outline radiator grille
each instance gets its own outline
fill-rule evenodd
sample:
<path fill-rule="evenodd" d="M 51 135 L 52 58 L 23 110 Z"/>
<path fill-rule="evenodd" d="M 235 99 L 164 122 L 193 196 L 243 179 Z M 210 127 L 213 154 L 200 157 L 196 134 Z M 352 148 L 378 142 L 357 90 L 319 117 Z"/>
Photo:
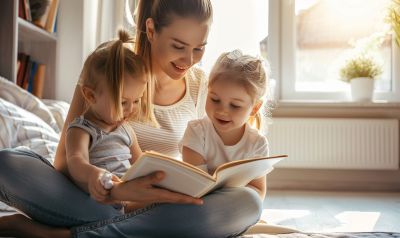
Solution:
<path fill-rule="evenodd" d="M 394 170 L 399 168 L 399 124 L 397 119 L 342 119 L 308 118 L 273 118 L 273 123 L 269 128 L 268 138 L 270 143 L 271 154 L 288 154 L 290 157 L 280 163 L 275 167 L 294 168 L 315 168 L 338 169 L 387 169 Z"/>

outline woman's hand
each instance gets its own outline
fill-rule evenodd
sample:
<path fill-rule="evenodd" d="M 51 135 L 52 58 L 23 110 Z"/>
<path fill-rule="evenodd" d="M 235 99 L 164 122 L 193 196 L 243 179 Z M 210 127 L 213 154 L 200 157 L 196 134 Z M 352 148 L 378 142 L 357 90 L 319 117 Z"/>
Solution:
<path fill-rule="evenodd" d="M 192 204 L 199 205 L 203 204 L 202 199 L 196 198 L 186 195 L 180 193 L 172 192 L 168 190 L 161 188 L 155 187 L 154 185 L 161 181 L 165 176 L 165 172 L 159 171 L 146 176 L 134 179 L 133 180 L 121 183 L 115 183 L 111 191 L 111 198 L 115 200 L 124 201 L 130 201 L 144 204 L 159 203 L 171 203 Z"/>

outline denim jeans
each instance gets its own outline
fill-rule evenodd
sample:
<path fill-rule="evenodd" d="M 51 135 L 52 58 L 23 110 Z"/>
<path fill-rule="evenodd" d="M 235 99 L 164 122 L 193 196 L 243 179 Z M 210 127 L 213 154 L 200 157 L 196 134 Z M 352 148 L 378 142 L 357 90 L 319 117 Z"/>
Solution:
<path fill-rule="evenodd" d="M 20 210 L 36 221 L 51 226 L 70 228 L 74 237 L 84 238 L 89 237 L 227 237 L 239 235 L 259 219 L 262 209 L 262 202 L 256 192 L 249 188 L 228 188 L 220 189 L 204 197 L 204 205 L 155 204 L 128 214 L 122 214 L 111 206 L 98 203 L 61 173 L 55 170 L 53 166 L 45 159 L 31 151 L 25 150 L 7 149 L 0 151 L 0 200 Z"/>

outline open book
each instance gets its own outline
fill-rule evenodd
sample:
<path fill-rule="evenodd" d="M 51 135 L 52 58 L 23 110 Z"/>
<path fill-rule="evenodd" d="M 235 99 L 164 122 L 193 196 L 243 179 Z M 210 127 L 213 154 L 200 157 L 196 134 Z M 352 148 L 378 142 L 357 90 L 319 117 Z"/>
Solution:
<path fill-rule="evenodd" d="M 246 159 L 229 162 L 221 165 L 217 168 L 213 175 L 211 175 L 204 171 L 190 164 L 156 152 L 151 151 L 143 153 L 132 165 L 122 178 L 124 182 L 136 178 L 144 176 L 156 171 L 164 171 L 166 174 L 165 178 L 156 186 L 158 186 L 195 197 L 200 197 L 220 187 L 238 187 L 247 185 L 251 181 L 267 174 L 273 170 L 273 165 L 288 155 L 283 155 L 268 157 L 263 157 Z"/>

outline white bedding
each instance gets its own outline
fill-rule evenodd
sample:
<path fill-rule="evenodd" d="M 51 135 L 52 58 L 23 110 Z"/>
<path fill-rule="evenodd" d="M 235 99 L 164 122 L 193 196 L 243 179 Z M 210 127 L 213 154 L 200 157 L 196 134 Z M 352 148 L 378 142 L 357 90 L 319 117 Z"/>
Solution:
<path fill-rule="evenodd" d="M 14 148 L 20 146 L 26 146 L 35 152 L 41 155 L 47 159 L 52 163 L 54 159 L 56 148 L 58 143 L 61 130 L 69 108 L 69 104 L 65 102 L 53 100 L 41 100 L 15 84 L 1 77 L 0 78 L 0 148 Z"/>

